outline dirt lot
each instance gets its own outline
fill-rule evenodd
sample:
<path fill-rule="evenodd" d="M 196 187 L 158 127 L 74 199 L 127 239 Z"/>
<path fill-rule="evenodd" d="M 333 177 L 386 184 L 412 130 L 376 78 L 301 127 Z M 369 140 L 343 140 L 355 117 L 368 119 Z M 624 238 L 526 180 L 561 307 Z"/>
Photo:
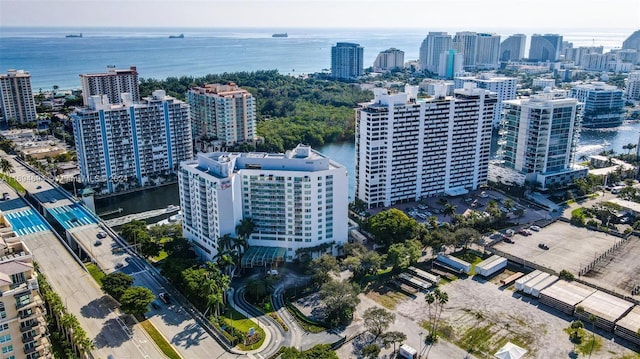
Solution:
<path fill-rule="evenodd" d="M 434 346 L 429 354 L 429 358 L 493 358 L 493 354 L 508 340 L 528 349 L 527 358 L 586 358 L 586 355 L 572 355 L 573 345 L 564 329 L 568 327 L 574 318 L 539 303 L 536 299 L 514 292 L 513 287 L 502 288 L 499 284 L 499 279 L 507 276 L 518 268 L 511 268 L 487 280 L 476 278 L 459 279 L 447 284 L 441 285 L 441 289 L 449 294 L 449 299 L 442 316 L 442 327 L 449 340 L 441 340 Z M 351 325 L 338 334 L 349 337 L 364 331 L 361 318 L 362 313 L 370 306 L 385 307 L 396 314 L 396 319 L 390 329 L 404 332 L 408 337 L 406 343 L 417 349 L 421 348 L 424 356 L 426 346 L 421 341 L 427 331 L 421 327 L 420 323 L 428 318 L 428 311 L 422 292 L 414 296 L 398 295 L 388 292 L 381 294 L 372 293 L 360 295 L 361 301 Z M 601 344 L 600 348 L 592 353 L 591 359 L 634 359 L 640 357 L 634 350 L 638 348 L 596 328 L 597 341 Z M 368 342 L 365 335 L 348 342 L 337 351 L 340 358 L 356 358 L 360 348 Z M 310 316 L 321 304 L 315 296 L 297 303 L 297 307 Z M 392 349 L 382 349 L 381 358 L 390 358 Z M 468 354 L 470 348 L 474 348 L 472 354 Z"/>
<path fill-rule="evenodd" d="M 504 289 L 495 284 L 493 280 L 486 281 L 474 278 L 455 280 L 441 287 L 449 296 L 449 301 L 442 316 L 446 323 L 445 328 L 449 331 L 453 342 L 463 345 L 474 343 L 474 354 L 480 358 L 488 358 L 508 340 L 529 349 L 528 358 L 567 358 L 573 348 L 567 334 L 563 331 L 573 319 L 553 309 L 540 304 L 533 298 L 521 296 L 510 288 Z M 396 308 L 397 313 L 411 318 L 415 321 L 425 320 L 427 316 L 427 308 L 424 304 L 424 294 L 419 294 L 416 299 L 403 301 Z M 633 351 L 610 340 L 612 337 L 610 333 L 600 332 L 602 345 L 600 350 L 593 353 L 592 358 L 619 358 L 626 354 L 632 354 Z"/>

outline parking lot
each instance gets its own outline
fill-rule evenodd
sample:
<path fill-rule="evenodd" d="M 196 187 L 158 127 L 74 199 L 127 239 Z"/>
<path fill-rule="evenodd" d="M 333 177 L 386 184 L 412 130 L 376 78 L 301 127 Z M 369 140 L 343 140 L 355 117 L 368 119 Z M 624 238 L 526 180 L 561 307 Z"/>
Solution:
<path fill-rule="evenodd" d="M 532 223 L 549 217 L 547 211 L 532 207 L 526 204 L 518 202 L 518 199 L 513 199 L 514 208 L 510 210 L 505 207 L 505 202 L 508 197 L 499 192 L 490 190 L 476 190 L 465 195 L 453 197 L 433 197 L 425 198 L 417 202 L 404 203 L 391 206 L 403 211 L 420 223 L 428 223 L 429 216 L 436 216 L 438 223 L 450 222 L 452 217 L 444 213 L 445 203 L 449 203 L 455 207 L 455 214 L 463 214 L 468 210 L 473 210 L 481 213 L 485 211 L 488 201 L 497 201 L 500 209 L 511 218 L 512 221 L 518 223 Z M 389 208 L 377 208 L 369 211 L 372 215 Z M 523 209 L 523 214 L 519 217 L 514 215 L 515 209 Z"/>
<path fill-rule="evenodd" d="M 604 233 L 573 226 L 566 222 L 556 221 L 538 232 L 532 231 L 532 235 L 528 236 L 517 234 L 511 237 L 513 243 L 500 242 L 492 247 L 516 258 L 516 262 L 529 266 L 533 264 L 550 269 L 558 273 L 564 269 L 569 271 L 578 277 L 581 269 L 587 266 L 599 258 L 601 259 L 591 272 L 581 278 L 596 285 L 610 289 L 624 295 L 629 295 L 640 272 L 640 263 L 637 259 L 640 255 L 640 240 L 634 236 L 606 255 L 604 255 L 618 243 L 622 242 L 621 238 Z M 546 245 L 548 249 L 539 248 L 540 243 Z M 640 300 L 640 296 L 634 297 Z"/>

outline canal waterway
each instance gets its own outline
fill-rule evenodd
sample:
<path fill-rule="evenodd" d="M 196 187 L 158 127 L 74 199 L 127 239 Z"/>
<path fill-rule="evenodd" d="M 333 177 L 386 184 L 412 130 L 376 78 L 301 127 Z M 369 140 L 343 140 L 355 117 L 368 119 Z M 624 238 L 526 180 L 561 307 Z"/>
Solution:
<path fill-rule="evenodd" d="M 115 211 L 122 207 L 122 212 L 102 217 L 108 219 L 155 209 L 165 208 L 171 205 L 179 205 L 178 184 L 173 184 L 158 188 L 97 200 L 96 205 L 98 214 L 110 211 Z M 609 129 L 587 130 L 582 131 L 576 157 L 594 155 L 606 150 L 612 150 L 616 153 L 622 153 L 627 152 L 622 147 L 630 143 L 638 144 L 640 132 L 640 122 L 627 122 L 616 128 Z M 328 144 L 317 149 L 320 152 L 346 167 L 349 177 L 349 201 L 353 200 L 355 191 L 355 149 L 353 141 Z"/>

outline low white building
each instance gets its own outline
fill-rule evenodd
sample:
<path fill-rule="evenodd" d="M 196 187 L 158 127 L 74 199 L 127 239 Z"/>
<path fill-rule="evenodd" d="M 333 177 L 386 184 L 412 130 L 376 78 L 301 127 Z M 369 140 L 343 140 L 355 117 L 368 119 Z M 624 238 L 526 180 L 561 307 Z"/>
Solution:
<path fill-rule="evenodd" d="M 219 252 L 218 239 L 226 235 L 236 236 L 236 227 L 243 220 L 251 219 L 255 227 L 248 239 L 248 245 L 287 261 L 294 260 L 299 249 L 322 248 L 321 252 L 336 252 L 338 246 L 346 242 L 348 237 L 348 180 L 346 168 L 307 146 L 300 145 L 285 153 L 239 153 L 217 152 L 198 155 L 196 160 L 182 162 L 179 176 L 179 189 L 183 220 L 183 234 L 194 244 L 199 256 L 210 260 Z"/>

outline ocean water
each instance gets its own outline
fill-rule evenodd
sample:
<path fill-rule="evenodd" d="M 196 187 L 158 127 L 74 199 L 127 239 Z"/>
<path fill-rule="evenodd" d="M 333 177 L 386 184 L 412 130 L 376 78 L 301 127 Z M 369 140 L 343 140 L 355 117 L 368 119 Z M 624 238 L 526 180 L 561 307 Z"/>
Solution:
<path fill-rule="evenodd" d="M 33 90 L 51 90 L 54 85 L 62 89 L 80 88 L 79 74 L 105 71 L 107 66 L 114 65 L 119 68 L 137 67 L 140 77 L 162 79 L 169 77 L 192 76 L 196 77 L 216 73 L 278 69 L 282 73 L 291 75 L 314 73 L 329 69 L 331 46 L 340 41 L 356 42 L 364 46 L 364 67 L 371 67 L 379 51 L 393 47 L 404 50 L 406 60 L 417 59 L 421 42 L 429 31 L 446 31 L 451 34 L 463 30 L 496 32 L 504 38 L 515 33 L 525 33 L 529 38 L 532 33 L 558 33 L 576 46 L 602 45 L 607 50 L 618 47 L 636 29 L 614 29 L 596 32 L 582 29 L 467 29 L 463 28 L 441 29 L 240 29 L 112 28 L 34 28 L 0 27 L 0 73 L 10 69 L 23 69 L 31 73 Z M 272 33 L 287 31 L 289 38 L 271 38 Z M 65 38 L 66 34 L 83 33 L 83 38 Z M 185 34 L 184 39 L 170 39 L 169 35 Z"/>

